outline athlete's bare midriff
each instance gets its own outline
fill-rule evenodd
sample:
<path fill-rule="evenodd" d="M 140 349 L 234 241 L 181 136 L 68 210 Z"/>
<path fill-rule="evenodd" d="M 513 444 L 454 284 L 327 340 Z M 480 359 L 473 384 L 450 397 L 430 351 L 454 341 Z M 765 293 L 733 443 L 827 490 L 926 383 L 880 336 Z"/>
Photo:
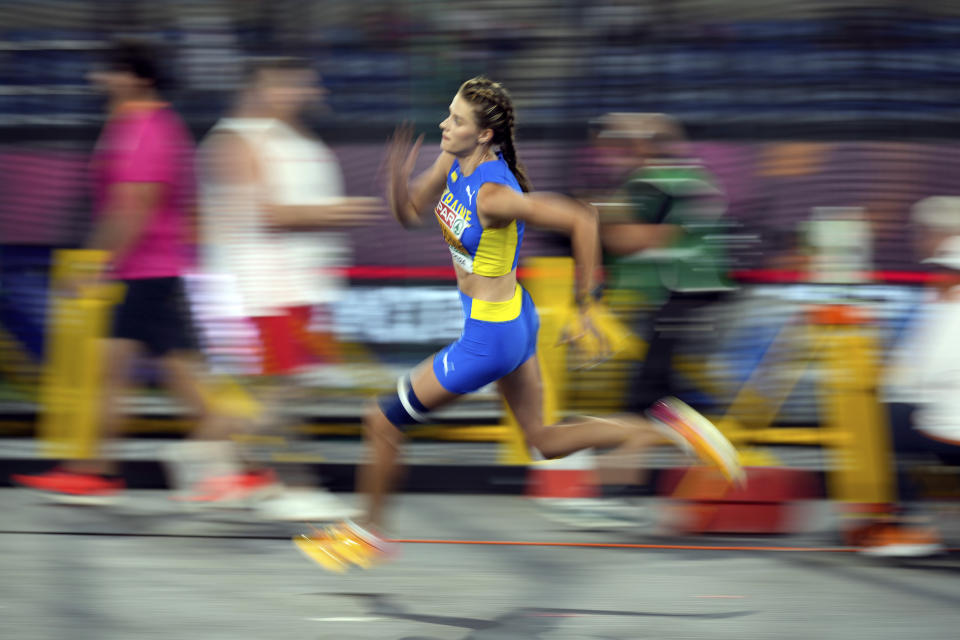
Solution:
<path fill-rule="evenodd" d="M 501 302 L 510 300 L 514 297 L 517 281 L 515 269 L 505 275 L 494 277 L 484 276 L 468 272 L 454 262 L 459 290 L 470 298 L 493 302 Z"/>

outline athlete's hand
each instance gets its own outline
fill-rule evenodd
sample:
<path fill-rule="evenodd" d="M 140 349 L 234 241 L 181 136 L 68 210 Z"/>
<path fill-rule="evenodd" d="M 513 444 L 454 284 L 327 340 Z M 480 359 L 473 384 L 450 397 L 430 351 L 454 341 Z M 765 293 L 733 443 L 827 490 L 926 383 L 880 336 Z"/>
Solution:
<path fill-rule="evenodd" d="M 386 157 L 386 165 L 389 178 L 401 178 L 408 181 L 414 169 L 424 137 L 422 133 L 416 140 L 412 142 L 414 128 L 412 123 L 405 122 L 396 128 L 392 136 L 388 141 L 388 145 Z"/>
<path fill-rule="evenodd" d="M 576 368 L 591 368 L 600 364 L 610 358 L 613 354 L 610 341 L 605 332 L 601 330 L 599 319 L 604 312 L 599 302 L 590 301 L 580 304 L 568 323 L 561 332 L 560 342 L 569 345 L 578 352 L 579 358 L 584 363 Z"/>
<path fill-rule="evenodd" d="M 385 159 L 385 166 L 387 174 L 387 192 L 389 203 L 394 212 L 403 211 L 409 199 L 409 182 L 416 164 L 424 138 L 423 133 L 413 142 L 413 125 L 409 123 L 404 123 L 397 127 L 388 143 Z"/>

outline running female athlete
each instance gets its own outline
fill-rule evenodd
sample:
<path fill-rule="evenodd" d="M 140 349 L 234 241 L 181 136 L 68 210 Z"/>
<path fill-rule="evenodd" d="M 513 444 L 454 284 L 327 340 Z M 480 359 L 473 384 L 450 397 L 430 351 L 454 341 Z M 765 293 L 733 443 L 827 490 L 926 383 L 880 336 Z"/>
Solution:
<path fill-rule="evenodd" d="M 576 267 L 576 298 L 580 313 L 581 335 L 594 330 L 590 319 L 598 245 L 598 227 L 595 212 L 580 202 L 555 194 L 535 193 L 517 156 L 514 139 L 515 117 L 511 98 L 503 86 L 482 76 L 466 81 L 457 92 L 441 125 L 441 152 L 431 168 L 409 184 L 423 137 L 413 143 L 409 127 L 399 128 L 387 151 L 388 199 L 395 216 L 404 227 L 422 226 L 432 209 L 453 259 L 465 320 L 462 336 L 400 379 L 396 392 L 371 405 L 364 420 L 369 455 L 357 486 L 370 498 L 365 521 L 345 523 L 295 538 L 298 548 L 325 568 L 343 572 L 351 563 L 366 567 L 393 551 L 382 533 L 384 504 L 396 473 L 403 428 L 424 420 L 429 412 L 494 381 L 524 432 L 527 444 L 548 459 L 595 447 L 633 453 L 667 436 L 682 447 L 719 466 L 731 477 L 740 475 L 734 449 L 710 422 L 676 399 L 661 400 L 645 417 L 587 418 L 557 425 L 543 425 L 541 374 L 535 352 L 539 319 L 529 295 L 517 282 L 516 266 L 526 223 L 568 234 Z"/>

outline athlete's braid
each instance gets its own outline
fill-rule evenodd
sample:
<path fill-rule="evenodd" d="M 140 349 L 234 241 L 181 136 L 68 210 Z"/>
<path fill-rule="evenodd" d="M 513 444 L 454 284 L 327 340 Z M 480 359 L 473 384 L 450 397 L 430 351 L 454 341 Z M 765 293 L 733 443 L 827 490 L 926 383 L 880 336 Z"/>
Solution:
<path fill-rule="evenodd" d="M 533 189 L 523 166 L 517 157 L 514 135 L 515 123 L 515 114 L 510 96 L 506 89 L 499 83 L 494 82 L 482 76 L 465 81 L 458 92 L 469 102 L 474 105 L 479 127 L 483 129 L 490 128 L 493 132 L 492 144 L 498 145 L 505 161 L 515 176 L 523 191 L 528 192 Z"/>

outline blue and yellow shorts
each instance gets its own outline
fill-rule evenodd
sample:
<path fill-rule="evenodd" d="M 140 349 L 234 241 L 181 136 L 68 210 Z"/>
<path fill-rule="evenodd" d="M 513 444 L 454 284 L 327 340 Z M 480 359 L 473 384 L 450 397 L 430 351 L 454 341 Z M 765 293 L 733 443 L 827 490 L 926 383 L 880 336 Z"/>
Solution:
<path fill-rule="evenodd" d="M 450 392 L 464 394 L 472 392 L 511 373 L 536 353 L 537 335 L 540 322 L 536 309 L 528 293 L 518 283 L 512 300 L 501 302 L 492 302 L 473 299 L 460 292 L 464 312 L 465 324 L 460 338 L 440 351 L 433 360 L 433 369 L 441 385 Z"/>

